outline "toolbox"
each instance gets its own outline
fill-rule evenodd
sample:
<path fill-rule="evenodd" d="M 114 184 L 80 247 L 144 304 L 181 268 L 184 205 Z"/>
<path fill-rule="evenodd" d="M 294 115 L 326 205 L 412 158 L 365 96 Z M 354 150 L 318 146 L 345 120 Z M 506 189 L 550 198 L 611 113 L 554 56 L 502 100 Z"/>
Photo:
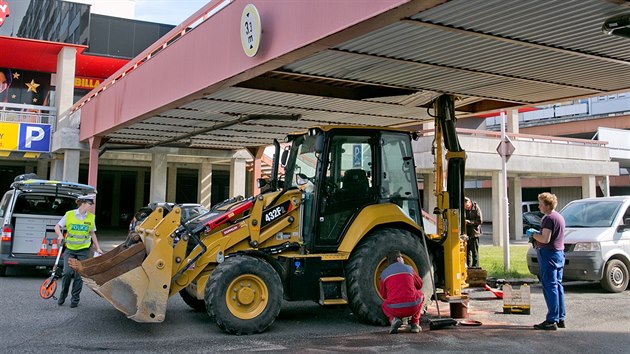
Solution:
<path fill-rule="evenodd" d="M 503 313 L 508 314 L 530 314 L 530 287 L 526 284 L 522 285 L 518 288 L 514 288 L 509 284 L 504 284 L 502 289 L 503 291 Z"/>

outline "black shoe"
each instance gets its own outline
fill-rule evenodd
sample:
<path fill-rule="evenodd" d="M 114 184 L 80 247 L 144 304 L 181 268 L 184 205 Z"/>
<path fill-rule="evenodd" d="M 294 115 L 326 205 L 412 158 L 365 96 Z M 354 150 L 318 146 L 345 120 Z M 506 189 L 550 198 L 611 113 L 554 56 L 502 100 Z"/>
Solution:
<path fill-rule="evenodd" d="M 59 298 L 58 303 L 59 306 L 61 306 L 65 303 L 65 299 L 61 298 Z"/>
<path fill-rule="evenodd" d="M 398 333 L 398 329 L 401 327 L 402 323 L 401 319 L 397 318 L 394 318 L 392 321 L 389 333 L 391 334 L 395 334 Z"/>
<path fill-rule="evenodd" d="M 554 322 L 549 322 L 545 320 L 539 324 L 535 324 L 533 327 L 537 330 L 557 330 L 558 328 L 557 324 Z"/>
<path fill-rule="evenodd" d="M 71 303 L 70 306 L 70 308 L 74 308 L 78 307 L 78 303 Z"/>
<path fill-rule="evenodd" d="M 560 328 L 566 328 L 565 326 L 565 322 L 564 320 L 560 320 L 557 324 L 557 327 Z"/>

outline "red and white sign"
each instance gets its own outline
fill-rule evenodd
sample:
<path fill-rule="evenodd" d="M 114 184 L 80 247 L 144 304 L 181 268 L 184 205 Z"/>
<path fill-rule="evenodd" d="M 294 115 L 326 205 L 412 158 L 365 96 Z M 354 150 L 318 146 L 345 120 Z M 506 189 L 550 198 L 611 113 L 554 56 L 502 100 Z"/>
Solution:
<path fill-rule="evenodd" d="M 0 26 L 2 26 L 4 24 L 6 16 L 7 17 L 9 17 L 10 13 L 9 7 L 8 3 L 4 2 L 5 1 L 0 0 Z"/>

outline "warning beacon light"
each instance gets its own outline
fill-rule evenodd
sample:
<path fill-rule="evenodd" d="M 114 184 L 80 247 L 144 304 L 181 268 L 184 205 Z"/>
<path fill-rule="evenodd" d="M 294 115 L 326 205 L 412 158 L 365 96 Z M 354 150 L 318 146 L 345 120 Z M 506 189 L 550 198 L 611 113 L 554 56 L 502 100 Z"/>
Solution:
<path fill-rule="evenodd" d="M 610 35 L 614 35 L 623 37 L 630 38 L 630 14 L 624 14 L 615 16 L 606 19 L 602 27 L 602 31 L 606 34 Z"/>

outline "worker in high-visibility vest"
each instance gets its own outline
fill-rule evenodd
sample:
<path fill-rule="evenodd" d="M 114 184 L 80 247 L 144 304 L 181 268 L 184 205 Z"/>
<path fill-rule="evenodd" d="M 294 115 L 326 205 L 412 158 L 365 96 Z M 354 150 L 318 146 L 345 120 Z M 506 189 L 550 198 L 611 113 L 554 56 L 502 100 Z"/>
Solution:
<path fill-rule="evenodd" d="M 88 194 L 77 198 L 76 203 L 78 208 L 67 212 L 55 226 L 55 231 L 58 237 L 59 242 L 63 241 L 62 228 L 66 227 L 67 233 L 65 241 L 64 264 L 62 278 L 62 290 L 58 301 L 58 305 L 63 305 L 67 296 L 71 281 L 73 279 L 72 285 L 71 300 L 70 308 L 74 308 L 78 306 L 83 283 L 80 275 L 69 266 L 68 261 L 71 257 L 82 261 L 90 256 L 90 247 L 93 242 L 98 254 L 103 254 L 96 236 L 95 215 L 87 210 L 94 204 L 95 194 Z"/>

